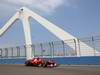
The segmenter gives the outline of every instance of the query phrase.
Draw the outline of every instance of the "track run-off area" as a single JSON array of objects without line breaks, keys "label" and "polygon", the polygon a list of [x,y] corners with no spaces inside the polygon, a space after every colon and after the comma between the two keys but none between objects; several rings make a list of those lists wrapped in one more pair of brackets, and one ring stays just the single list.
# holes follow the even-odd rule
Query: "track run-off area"
[{"label": "track run-off area", "polygon": [[76,66],[72,65],[61,66],[54,68],[49,68],[35,67],[27,67],[24,65],[0,65],[0,75],[100,75],[100,66],[85,66],[79,65],[81,66],[74,65]]}]

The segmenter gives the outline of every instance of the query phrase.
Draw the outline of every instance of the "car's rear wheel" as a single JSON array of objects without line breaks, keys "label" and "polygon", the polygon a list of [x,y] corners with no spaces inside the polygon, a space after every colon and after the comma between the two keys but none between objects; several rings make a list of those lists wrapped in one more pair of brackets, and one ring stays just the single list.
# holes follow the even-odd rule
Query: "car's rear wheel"
[{"label": "car's rear wheel", "polygon": [[25,64],[27,66],[31,66],[32,64],[28,61],[26,61]]}]

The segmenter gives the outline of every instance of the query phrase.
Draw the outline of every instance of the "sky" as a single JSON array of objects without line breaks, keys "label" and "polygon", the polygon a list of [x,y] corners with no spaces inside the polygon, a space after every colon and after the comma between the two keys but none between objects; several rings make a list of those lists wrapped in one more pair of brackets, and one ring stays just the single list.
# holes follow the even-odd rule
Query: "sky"
[{"label": "sky", "polygon": [[[0,0],[0,28],[2,28],[7,22],[20,8],[24,6],[30,9],[38,14],[42,16],[51,22],[55,24],[66,31],[67,32],[76,37],[79,38],[94,36],[99,36],[100,34],[100,0]],[[21,45],[22,45],[26,42],[24,40],[23,27],[21,21],[16,21],[18,22],[14,23],[12,27],[1,37],[0,38],[0,45],[3,46]],[[30,19],[31,31],[32,39],[32,43],[35,43],[46,42],[59,40],[58,38],[53,35],[48,31],[45,29],[38,23],[32,19]]]}]

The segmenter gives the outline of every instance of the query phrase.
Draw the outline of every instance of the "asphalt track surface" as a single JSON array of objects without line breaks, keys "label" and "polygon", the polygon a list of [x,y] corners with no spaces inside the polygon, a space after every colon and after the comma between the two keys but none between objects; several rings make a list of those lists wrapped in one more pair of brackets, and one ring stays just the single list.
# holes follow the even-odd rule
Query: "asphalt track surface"
[{"label": "asphalt track surface", "polygon": [[36,67],[27,67],[23,65],[0,65],[0,75],[100,75],[100,67],[96,66],[98,67],[92,66],[93,67],[83,66],[62,66],[55,68],[42,68],[38,67],[40,68]]}]

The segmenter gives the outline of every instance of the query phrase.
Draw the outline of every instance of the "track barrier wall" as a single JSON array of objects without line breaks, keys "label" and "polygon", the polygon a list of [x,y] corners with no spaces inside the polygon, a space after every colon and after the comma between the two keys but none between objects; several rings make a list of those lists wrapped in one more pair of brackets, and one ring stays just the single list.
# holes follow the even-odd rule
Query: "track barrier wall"
[{"label": "track barrier wall", "polygon": [[[61,57],[49,58],[45,58],[43,59],[50,60],[48,59],[54,60],[57,64],[66,65],[100,65],[100,56],[95,56],[97,57],[92,56],[94,57]],[[26,59],[20,59],[16,58],[18,59],[0,59],[0,64],[24,64]]]}]

